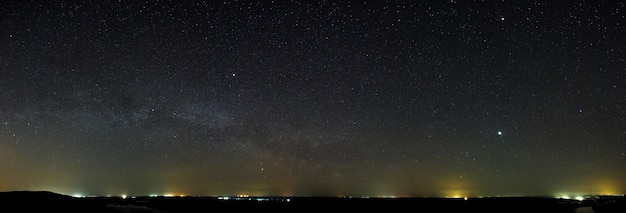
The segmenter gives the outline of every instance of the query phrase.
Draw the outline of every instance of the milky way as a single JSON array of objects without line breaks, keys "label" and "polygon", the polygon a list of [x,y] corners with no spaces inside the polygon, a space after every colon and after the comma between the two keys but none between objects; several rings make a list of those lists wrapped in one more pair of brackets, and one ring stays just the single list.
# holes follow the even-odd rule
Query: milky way
[{"label": "milky way", "polygon": [[69,194],[114,195],[126,194],[137,195],[159,194],[216,195],[430,196],[547,195],[566,194],[623,194],[626,190],[626,103],[624,47],[625,5],[617,2],[490,1],[482,2],[432,1],[201,1],[182,2],[54,1],[7,1],[0,6],[0,190],[47,190]]}]

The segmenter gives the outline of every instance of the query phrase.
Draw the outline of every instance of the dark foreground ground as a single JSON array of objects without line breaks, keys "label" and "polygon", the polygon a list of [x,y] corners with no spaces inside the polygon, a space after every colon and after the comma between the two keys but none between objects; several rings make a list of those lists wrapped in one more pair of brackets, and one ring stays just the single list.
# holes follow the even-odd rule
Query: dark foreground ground
[{"label": "dark foreground ground", "polygon": [[481,213],[490,212],[565,212],[569,213],[584,212],[604,213],[609,212],[626,212],[626,199],[622,196],[607,196],[581,201],[574,200],[534,197],[506,197],[458,199],[422,198],[336,198],[314,197],[296,197],[286,198],[282,197],[264,198],[232,198],[227,200],[214,197],[140,197],[123,199],[118,197],[95,197],[79,198],[48,192],[40,192],[21,191],[17,192],[0,192],[0,212],[51,212],[62,213],[66,212],[123,213],[179,213],[192,212],[243,211],[302,212],[333,212],[337,211],[364,212],[380,211],[389,212],[473,212]]}]

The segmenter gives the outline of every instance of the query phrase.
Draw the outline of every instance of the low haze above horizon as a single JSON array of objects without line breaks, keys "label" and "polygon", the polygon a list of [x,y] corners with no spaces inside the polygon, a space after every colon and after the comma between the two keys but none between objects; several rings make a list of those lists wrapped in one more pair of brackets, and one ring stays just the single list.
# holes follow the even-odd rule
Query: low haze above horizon
[{"label": "low haze above horizon", "polygon": [[626,193],[626,118],[625,3],[617,1],[291,1],[11,1],[0,3],[0,191],[42,190],[68,194],[99,195],[155,195],[346,196],[451,197],[482,196],[527,196]]}]

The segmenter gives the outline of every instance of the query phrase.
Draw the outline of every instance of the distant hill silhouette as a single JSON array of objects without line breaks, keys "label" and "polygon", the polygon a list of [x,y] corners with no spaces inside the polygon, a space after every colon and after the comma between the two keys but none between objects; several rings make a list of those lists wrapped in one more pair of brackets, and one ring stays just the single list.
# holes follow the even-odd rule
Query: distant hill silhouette
[{"label": "distant hill silhouette", "polygon": [[[59,213],[68,212],[86,212],[103,213],[116,212],[111,209],[106,207],[106,203],[96,200],[89,200],[81,199],[70,196],[47,191],[11,191],[9,192],[0,192],[0,212],[55,212]],[[4,211],[10,209],[12,211]]]},{"label": "distant hill silhouette", "polygon": [[312,212],[342,211],[415,212],[478,212],[482,213],[493,212],[536,212],[575,213],[582,207],[587,207],[585,213],[593,207],[594,213],[609,213],[626,212],[626,200],[622,197],[598,197],[598,199],[584,202],[573,200],[536,197],[502,197],[459,199],[429,198],[399,198],[395,199],[381,198],[348,198],[326,197],[293,197],[289,199],[262,201],[256,199],[240,200],[235,199],[225,200],[214,197],[137,197],[124,199],[117,197],[97,197],[79,198],[47,191],[12,191],[10,192],[0,192],[0,212],[35,212],[66,213],[73,212],[110,213],[173,213],[231,211],[237,212],[258,211],[287,212],[301,211]]}]

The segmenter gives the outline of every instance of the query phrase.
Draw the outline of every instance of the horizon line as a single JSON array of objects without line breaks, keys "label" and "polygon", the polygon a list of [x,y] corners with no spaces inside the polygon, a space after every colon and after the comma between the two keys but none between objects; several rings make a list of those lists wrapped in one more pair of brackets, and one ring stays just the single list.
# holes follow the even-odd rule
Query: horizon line
[{"label": "horizon line", "polygon": [[427,199],[431,198],[436,199],[465,199],[498,198],[549,198],[569,200],[582,200],[605,197],[625,197],[625,194],[593,194],[571,195],[553,195],[497,195],[475,196],[351,196],[347,195],[341,196],[319,195],[248,195],[243,194],[233,195],[207,195],[167,194],[130,195],[123,194],[121,195],[94,195],[72,194],[63,193],[45,190],[12,190],[10,191],[0,191],[0,193],[18,193],[22,192],[45,193],[49,193],[71,197],[78,198],[119,198],[123,199],[142,198],[182,198],[186,197],[207,198],[242,200],[248,198],[331,198],[364,199],[407,199],[422,198]]}]

